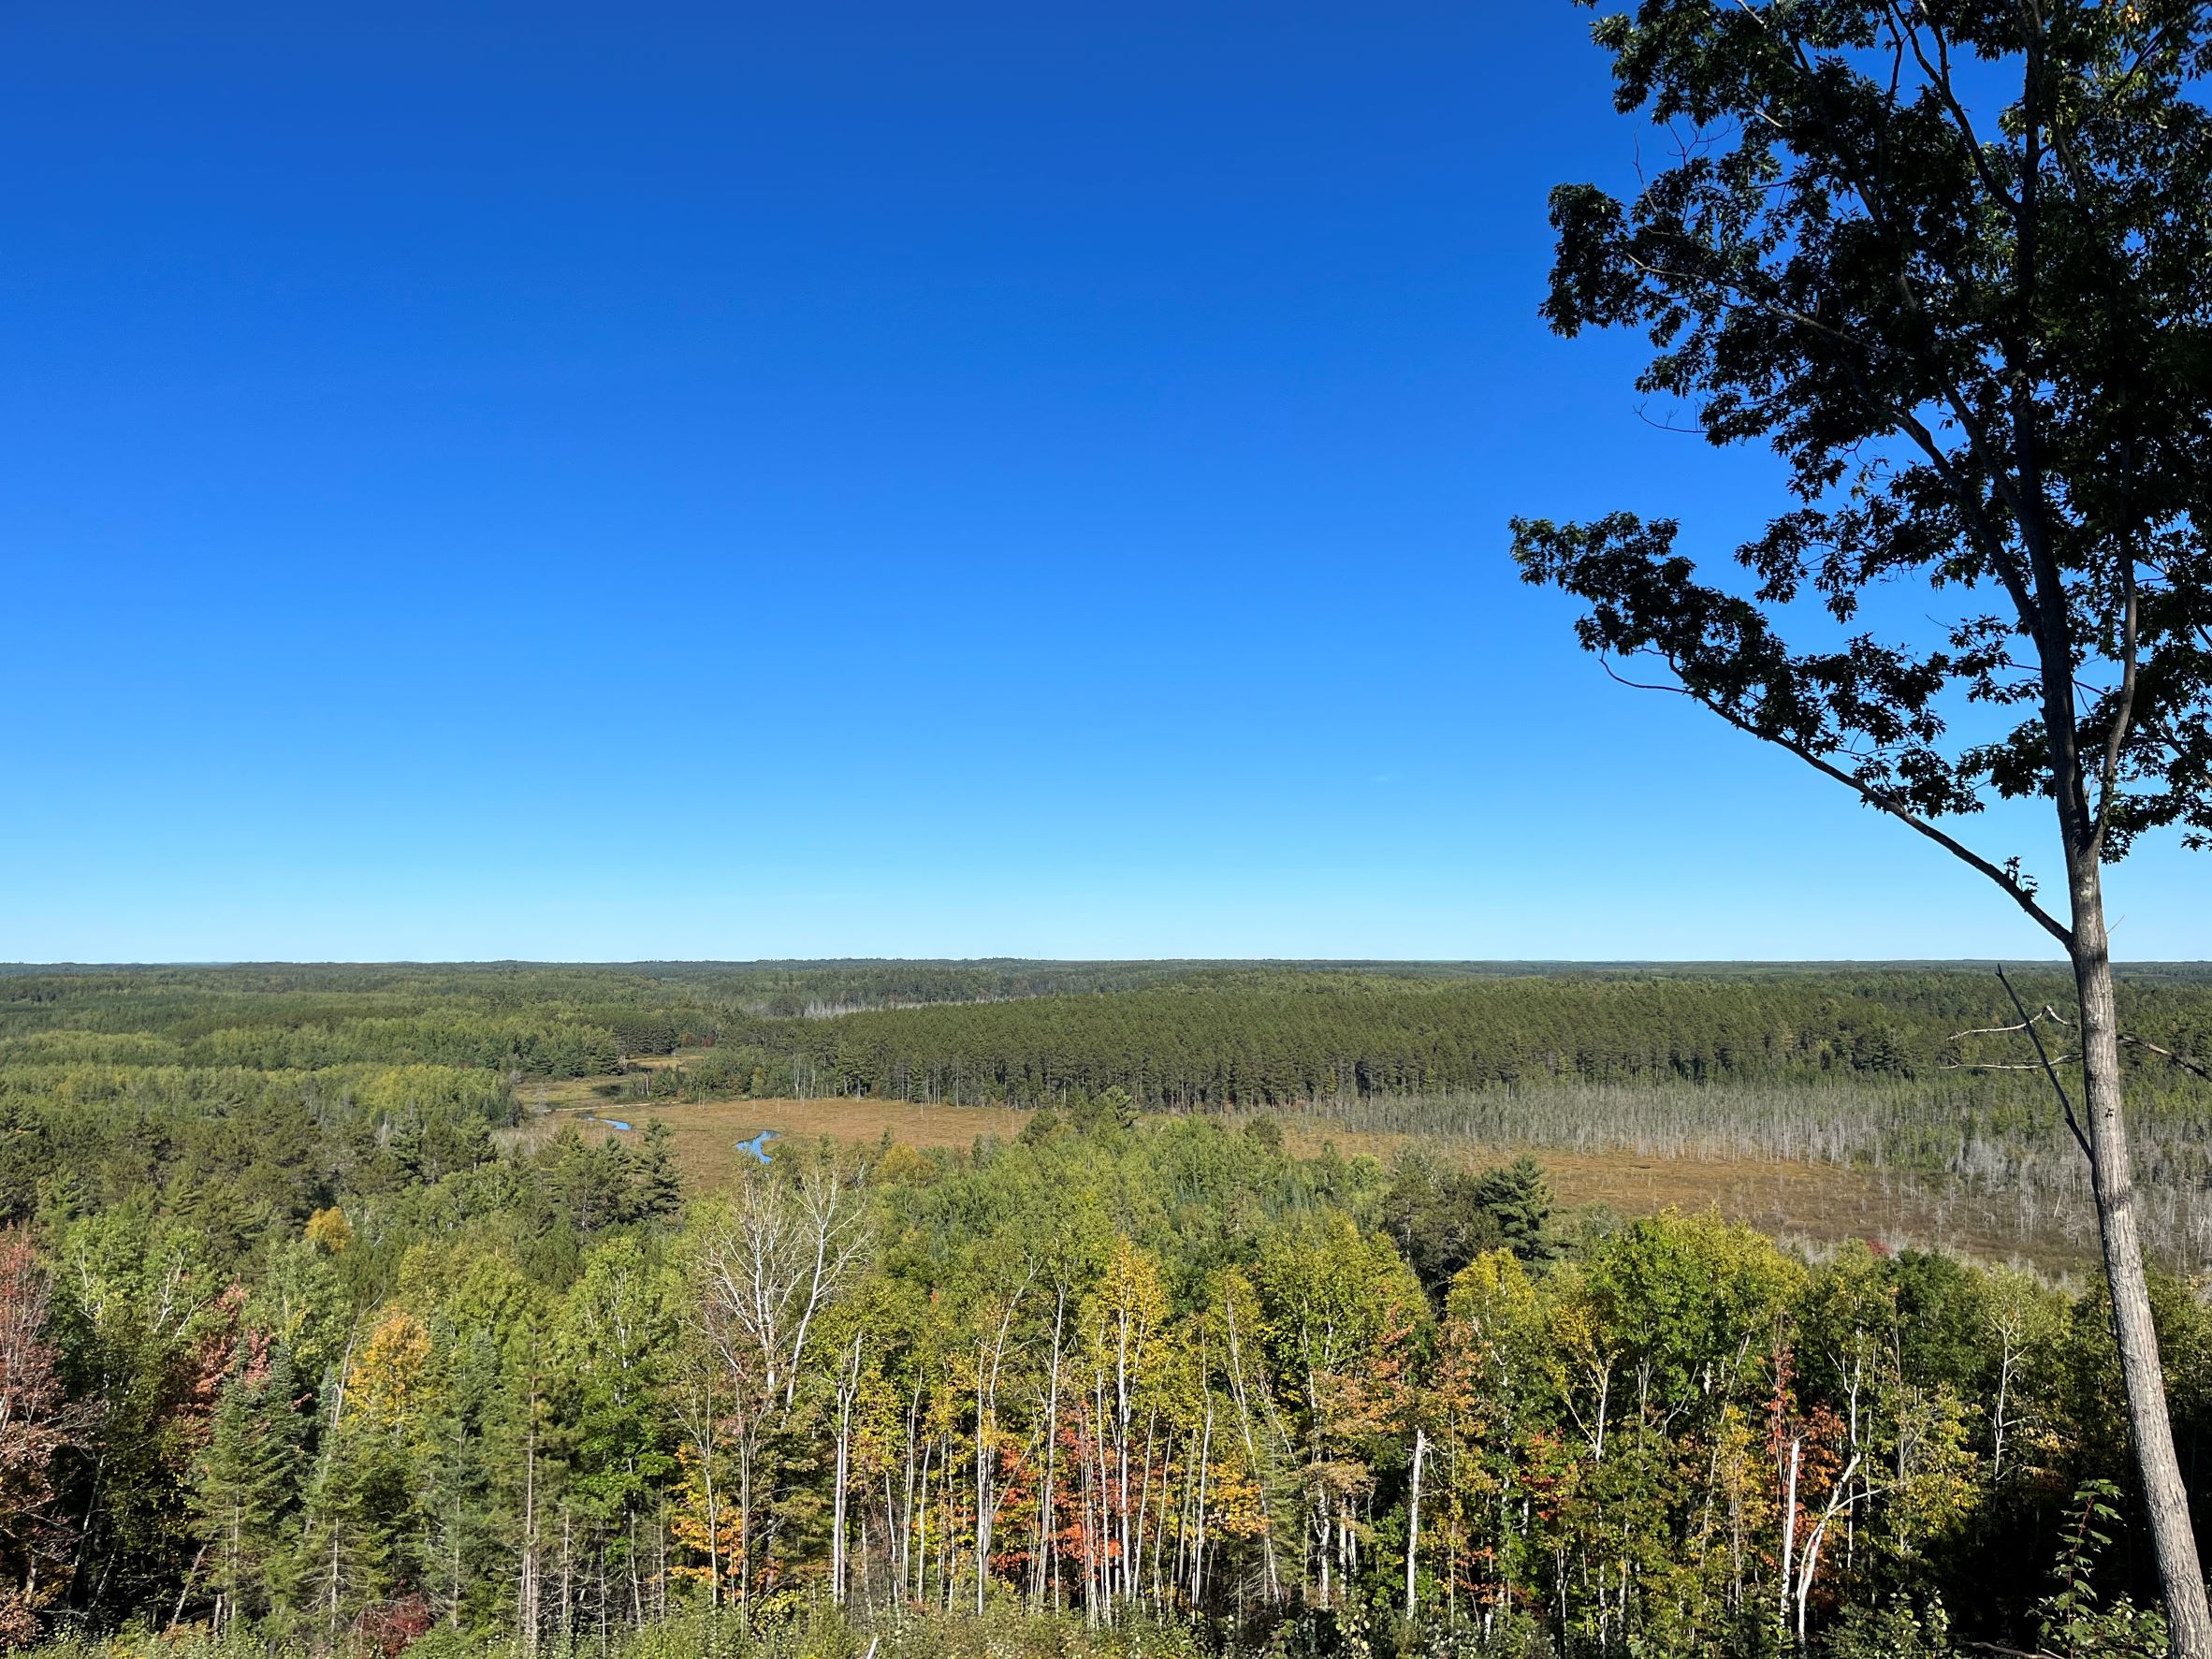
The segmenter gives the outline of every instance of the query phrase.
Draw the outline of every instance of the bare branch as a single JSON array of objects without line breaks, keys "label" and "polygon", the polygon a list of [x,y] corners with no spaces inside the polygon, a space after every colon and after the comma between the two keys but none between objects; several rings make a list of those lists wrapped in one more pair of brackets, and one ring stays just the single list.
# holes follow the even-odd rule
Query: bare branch
[{"label": "bare branch", "polygon": [[2157,1044],[2136,1037],[2121,1034],[2117,1039],[2121,1043],[2154,1054],[2208,1082],[2212,1082],[2212,1068]]},{"label": "bare branch", "polygon": [[1955,1034],[1948,1041],[1957,1042],[1966,1038],[1984,1035],[2008,1035],[2024,1033],[2037,1020],[2051,1018],[2062,1026],[2067,1024],[2047,1006],[2023,1023],[1983,1028],[1975,1028]]},{"label": "bare branch", "polygon": [[[2142,1038],[2124,1033],[2117,1033],[2117,1041],[2122,1044],[2156,1055],[2205,1080],[2212,1083],[2212,1067]],[[2074,1025],[2047,1004],[2030,1021],[2047,1020],[2069,1030]],[[2027,1029],[2024,1026],[1993,1028],[2001,1031],[2017,1031]],[[1960,1035],[1976,1035],[1971,1032]]]},{"label": "bare branch", "polygon": [[[2035,1028],[2035,1021],[2029,1016],[2016,990],[2001,966],[1996,971],[2016,1009],[2061,1105],[2063,1119],[2094,1171],[2098,1161],[2091,1143],[2084,1132],[2072,1106],[2071,1099]],[[2055,1019],[2059,1017],[2046,1004],[2045,1011]]]}]

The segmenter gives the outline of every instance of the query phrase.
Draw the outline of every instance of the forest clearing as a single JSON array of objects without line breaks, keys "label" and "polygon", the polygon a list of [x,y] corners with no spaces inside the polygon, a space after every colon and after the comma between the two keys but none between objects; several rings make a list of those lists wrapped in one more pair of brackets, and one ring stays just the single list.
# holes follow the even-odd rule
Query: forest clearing
[{"label": "forest clearing", "polygon": [[[1426,1149],[1455,1168],[1478,1171],[1528,1152],[1539,1155],[1562,1209],[1601,1208],[1631,1218],[1669,1209],[1713,1210],[1728,1221],[1820,1247],[1867,1240],[1890,1249],[1936,1246],[1987,1262],[2024,1260],[2054,1273],[2079,1273],[2094,1257],[2077,1231],[2019,1228],[2011,1201],[1972,1195],[1957,1182],[1802,1161],[1703,1152],[1666,1155],[1632,1150],[1565,1150],[1535,1143],[1340,1127],[1317,1114],[1263,1106],[1281,1117],[1288,1145],[1302,1157],[1367,1157],[1387,1164],[1409,1149]],[[735,1142],[764,1128],[800,1143],[822,1136],[857,1149],[882,1145],[965,1150],[981,1138],[1012,1139],[1034,1111],[868,1099],[676,1100],[652,1106],[650,1116],[665,1124],[688,1181],[711,1189],[745,1173],[750,1159]],[[608,1133],[591,1121],[593,1085],[572,1080],[526,1083],[517,1092],[543,1113],[512,1131],[517,1145],[542,1146],[568,1121],[587,1134]]]}]

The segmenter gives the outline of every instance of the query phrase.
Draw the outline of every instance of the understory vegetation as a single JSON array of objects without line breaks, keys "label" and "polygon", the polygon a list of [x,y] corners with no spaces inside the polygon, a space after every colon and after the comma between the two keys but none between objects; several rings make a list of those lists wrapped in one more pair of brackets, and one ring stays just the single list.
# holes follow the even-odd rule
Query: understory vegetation
[{"label": "understory vegetation", "polygon": [[[466,1651],[612,1654],[1508,1653],[1953,1654],[1979,1642],[2074,1654],[2160,1651],[2103,1291],[2005,1266],[1874,1244],[1803,1252],[1710,1215],[1561,1212],[1538,1157],[1467,1156],[1477,1142],[1780,1157],[2018,1186],[2076,1207],[2048,1091],[2004,1032],[1986,970],[1521,974],[1158,968],[1035,996],[948,974],[943,987],[996,998],[813,1016],[752,1011],[763,995],[833,1006],[928,976],[836,964],[811,997],[802,969],[250,968],[7,972],[0,986],[0,1638],[75,1653]],[[725,1190],[688,1191],[654,1100],[797,1085],[880,1094],[951,1076],[967,1099],[1032,1104],[1018,1134],[965,1149],[793,1143]],[[2166,1234],[2155,1298],[2185,1468],[2212,1467],[2212,1319],[2183,1233]],[[2138,1130],[2171,1218],[2200,1215],[2206,1084],[2146,1053]],[[635,1083],[634,1127],[511,1135],[533,1075]],[[2176,970],[2124,982],[2129,1029],[2186,1057],[2212,1026],[2212,984]],[[1317,1145],[1328,1129],[1402,1138],[1384,1159]],[[2056,980],[2020,974],[2023,995],[2066,1018]]]}]

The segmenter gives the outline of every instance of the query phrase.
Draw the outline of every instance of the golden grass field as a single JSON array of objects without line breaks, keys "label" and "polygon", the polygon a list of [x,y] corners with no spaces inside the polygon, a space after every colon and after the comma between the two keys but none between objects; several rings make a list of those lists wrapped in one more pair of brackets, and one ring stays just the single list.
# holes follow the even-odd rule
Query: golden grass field
[{"label": "golden grass field", "polygon": [[[1385,1160],[1417,1140],[1437,1157],[1475,1168],[1489,1167],[1530,1149],[1544,1164],[1558,1204],[1569,1210],[1602,1204],[1626,1216],[1712,1207],[1728,1219],[1819,1246],[1869,1238],[1890,1245],[1930,1244],[1989,1260],[2024,1259],[2051,1270],[2075,1266],[2079,1252],[2049,1239],[2023,1242],[1989,1203],[1925,1182],[1889,1181],[1873,1172],[1830,1165],[1737,1157],[1654,1157],[1629,1151],[1573,1151],[1329,1128],[1286,1116],[1286,1142],[1299,1153],[1317,1154],[1329,1142],[1346,1158],[1367,1153]],[[596,1094],[601,1079],[524,1083],[517,1092],[529,1116],[515,1139],[540,1143],[566,1122],[591,1128],[590,1114],[628,1121],[641,1131],[649,1116],[668,1125],[688,1184],[709,1190],[756,1164],[735,1145],[766,1128],[792,1140],[826,1136],[851,1144],[899,1143],[916,1147],[968,1147],[982,1137],[1012,1138],[1029,1115],[1019,1110],[873,1099],[735,1099],[695,1103],[620,1101]]]}]

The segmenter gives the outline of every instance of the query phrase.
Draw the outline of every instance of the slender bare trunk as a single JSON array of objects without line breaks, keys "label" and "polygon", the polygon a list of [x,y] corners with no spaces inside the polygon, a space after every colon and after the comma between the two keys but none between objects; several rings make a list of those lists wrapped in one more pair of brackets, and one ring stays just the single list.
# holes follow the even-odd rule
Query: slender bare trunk
[{"label": "slender bare trunk", "polygon": [[848,1598],[849,1556],[848,1536],[849,1525],[851,1433],[865,1337],[863,1333],[854,1334],[850,1361],[840,1380],[837,1396],[838,1419],[836,1453],[832,1549],[831,1594],[833,1601],[842,1605]]},{"label": "slender bare trunk", "polygon": [[1778,1633],[1785,1638],[1789,1629],[1793,1585],[1794,1550],[1797,1514],[1797,1487],[1803,1440],[1793,1437],[1788,1446],[1785,1468],[1785,1492],[1780,1548],[1780,1592],[1778,1610]]},{"label": "slender bare trunk", "polygon": [[536,1395],[533,1384],[531,1401],[531,1416],[527,1437],[524,1507],[517,1606],[517,1616],[521,1651],[525,1656],[536,1653],[540,1637],[539,1579],[535,1471],[536,1458],[535,1411]]},{"label": "slender bare trunk", "polygon": [[1056,1287],[1055,1320],[1050,1356],[1045,1413],[1045,1463],[1039,1519],[1039,1537],[1034,1600],[1041,1606],[1047,1587],[1056,1583],[1053,1555],[1056,1467],[1057,1393],[1060,1371],[1062,1332],[1067,1299],[1066,1286]]},{"label": "slender bare trunk", "polygon": [[992,1489],[993,1434],[995,1411],[991,1387],[986,1385],[982,1352],[979,1345],[976,1379],[975,1487],[975,1536],[976,1557],[975,1611],[979,1617],[986,1610],[987,1564],[992,1545],[993,1500]]},{"label": "slender bare trunk", "polygon": [[1412,1449],[1404,1585],[1404,1616],[1409,1623],[1415,1618],[1418,1607],[1418,1568],[1423,1466],[1428,1445],[1425,1431],[1417,1427]]}]

